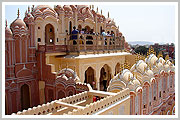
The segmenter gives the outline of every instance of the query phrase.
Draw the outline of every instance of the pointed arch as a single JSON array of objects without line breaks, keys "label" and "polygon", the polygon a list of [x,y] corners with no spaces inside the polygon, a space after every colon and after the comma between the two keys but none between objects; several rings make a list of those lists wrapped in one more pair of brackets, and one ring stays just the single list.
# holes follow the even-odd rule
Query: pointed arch
[{"label": "pointed arch", "polygon": [[49,25],[48,23],[45,27],[45,43],[48,44],[54,44],[55,38],[55,31],[53,25],[49,23]]},{"label": "pointed arch", "polygon": [[93,84],[95,81],[95,76],[94,78],[95,73],[94,69],[92,67],[88,67],[86,71],[85,72],[85,79],[84,83],[88,83],[93,87],[91,88],[95,88],[95,85]]},{"label": "pointed arch", "polygon": [[29,86],[26,84],[25,84],[21,86],[21,110],[28,109],[30,106],[30,93]]}]

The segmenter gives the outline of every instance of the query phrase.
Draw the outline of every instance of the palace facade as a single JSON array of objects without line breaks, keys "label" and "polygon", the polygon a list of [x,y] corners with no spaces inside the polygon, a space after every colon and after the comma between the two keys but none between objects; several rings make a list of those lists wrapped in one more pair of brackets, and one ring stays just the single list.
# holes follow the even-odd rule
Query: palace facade
[{"label": "palace facade", "polygon": [[[141,68],[137,68],[137,61],[135,61],[136,55],[132,55],[129,51],[130,49],[128,44],[112,18],[111,20],[109,13],[107,18],[97,10],[95,11],[93,5],[65,5],[63,6],[57,5],[52,8],[47,5],[38,5],[37,7],[33,6],[26,11],[24,19],[20,19],[20,14],[18,9],[17,19],[12,22],[9,29],[6,22],[5,33],[5,98],[6,114],[12,114],[21,111],[16,114],[30,114],[34,115],[49,114],[64,114],[75,115],[81,114],[85,110],[87,115],[94,114],[167,114],[158,111],[165,110],[164,106],[174,106],[174,67],[170,61],[165,61],[150,54],[145,61],[141,60],[141,64],[143,71],[137,71]],[[150,86],[157,85],[160,78],[163,79],[161,83],[165,88],[161,86],[157,90],[162,92],[156,94],[149,93],[150,89],[155,90],[155,88]],[[148,96],[153,95],[154,101],[145,100],[142,96],[142,91],[146,91],[143,95]],[[72,36],[73,25],[80,31],[85,30],[84,33],[79,33]],[[121,79],[120,74],[125,71],[128,71],[127,77]],[[105,85],[109,88],[104,90],[104,73],[106,73],[107,81]],[[104,31],[113,33],[109,36],[103,36],[100,34]],[[97,96],[101,99],[94,102],[93,97]],[[169,114],[172,114],[172,109],[175,110],[175,106],[169,109]],[[147,63],[151,57],[154,59],[153,63]],[[114,79],[118,78],[119,84],[114,84]],[[136,78],[132,77],[132,73],[136,75],[141,77]],[[122,71],[122,64],[127,69]],[[135,84],[137,84],[135,88],[131,88]],[[148,71],[147,75],[142,72]],[[98,104],[99,108],[94,107]],[[144,84],[143,81],[149,81]],[[123,87],[121,85],[124,80]],[[168,88],[169,84],[172,87]],[[108,107],[109,109],[103,110]]]}]

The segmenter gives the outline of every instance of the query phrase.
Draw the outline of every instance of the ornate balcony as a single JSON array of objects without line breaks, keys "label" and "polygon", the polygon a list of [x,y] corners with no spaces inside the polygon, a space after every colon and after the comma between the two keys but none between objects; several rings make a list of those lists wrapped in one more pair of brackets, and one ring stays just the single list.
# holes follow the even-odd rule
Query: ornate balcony
[{"label": "ornate balcony", "polygon": [[[122,50],[124,49],[124,45],[125,39],[124,41],[123,37],[118,37],[106,36],[104,37],[100,35],[84,34],[74,34],[72,35],[68,35],[66,36],[65,45],[61,45],[51,44],[39,45],[38,43],[38,51],[45,52],[50,52],[48,53],[55,52],[69,52],[67,53],[76,52],[93,52],[106,51],[110,52],[113,51]],[[73,39],[74,35],[76,39]]]},{"label": "ornate balcony", "polygon": [[[123,38],[118,37],[106,36],[104,37],[100,35],[98,36],[99,35],[86,34],[80,35],[82,34],[75,34],[77,35],[68,35],[67,41],[68,49],[69,52],[78,52],[85,51],[83,52],[94,51],[107,51],[118,50],[122,50],[124,47],[124,40],[121,39]],[[72,40],[73,36],[76,36],[74,37],[78,39],[73,39]]]}]

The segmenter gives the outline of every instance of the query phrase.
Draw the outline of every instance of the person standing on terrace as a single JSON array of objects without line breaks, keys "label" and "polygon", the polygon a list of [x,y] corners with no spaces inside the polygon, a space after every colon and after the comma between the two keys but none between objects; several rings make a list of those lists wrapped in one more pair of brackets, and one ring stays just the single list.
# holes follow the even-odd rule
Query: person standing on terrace
[{"label": "person standing on terrace", "polygon": [[106,34],[104,29],[103,29],[101,34],[102,34],[104,42],[104,46],[105,45],[107,44],[105,40],[105,36],[107,36],[107,34]]},{"label": "person standing on terrace", "polygon": [[77,44],[78,43],[74,40],[77,39],[77,34],[80,32],[76,29],[75,25],[73,28],[72,35],[73,44]]}]

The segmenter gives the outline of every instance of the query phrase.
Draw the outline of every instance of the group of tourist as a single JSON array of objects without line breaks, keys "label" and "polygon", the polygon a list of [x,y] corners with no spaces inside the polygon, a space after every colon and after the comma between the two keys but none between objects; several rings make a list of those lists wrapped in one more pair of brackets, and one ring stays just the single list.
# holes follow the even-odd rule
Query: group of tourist
[{"label": "group of tourist", "polygon": [[[90,34],[88,37],[87,35],[86,38],[87,39],[93,40],[93,37],[91,36],[90,35],[95,35],[99,35],[99,33],[95,33],[93,28],[92,30],[91,28],[90,32],[88,29],[84,29],[80,30],[76,29],[76,27],[74,26],[72,31],[71,34],[72,34],[71,39],[73,40],[77,39],[77,34],[80,34],[80,39],[83,39],[83,34]],[[106,34],[105,29],[104,31],[103,29],[101,34],[104,38],[105,41],[106,38],[104,37],[109,36],[114,38],[115,36],[114,32],[112,31],[111,30],[111,34],[108,30]]]}]

